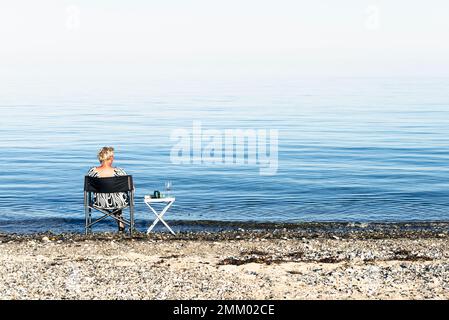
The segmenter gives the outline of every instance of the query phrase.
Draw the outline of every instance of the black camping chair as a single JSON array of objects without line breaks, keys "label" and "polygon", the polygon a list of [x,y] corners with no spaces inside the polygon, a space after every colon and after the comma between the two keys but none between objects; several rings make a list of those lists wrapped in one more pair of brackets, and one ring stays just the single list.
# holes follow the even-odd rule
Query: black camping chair
[{"label": "black camping chair", "polygon": [[[86,235],[90,232],[92,232],[92,226],[108,217],[110,217],[129,226],[130,234],[132,237],[134,226],[134,188],[132,176],[119,176],[115,177],[99,178],[86,176],[84,183],[84,195],[85,221],[85,231]],[[109,210],[99,207],[94,204],[94,200],[93,193],[127,193],[128,197],[128,205],[121,208],[116,208]],[[121,216],[115,215],[120,211],[125,209],[129,207],[130,215],[130,219],[126,220]],[[93,221],[92,220],[92,210],[96,210],[102,213],[103,216]]]}]

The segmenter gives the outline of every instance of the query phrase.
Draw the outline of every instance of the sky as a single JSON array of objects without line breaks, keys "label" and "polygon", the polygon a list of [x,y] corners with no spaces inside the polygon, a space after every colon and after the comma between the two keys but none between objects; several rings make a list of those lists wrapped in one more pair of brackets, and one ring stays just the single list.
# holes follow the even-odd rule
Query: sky
[{"label": "sky", "polygon": [[449,18],[449,2],[444,0],[314,0],[173,0],[157,1],[129,0],[125,1],[75,0],[17,0],[0,2],[0,83],[38,79],[58,81],[69,80],[79,84],[91,79],[109,81],[130,78],[151,81],[159,79],[189,79],[340,76],[373,77],[408,76],[443,77],[449,75]]}]

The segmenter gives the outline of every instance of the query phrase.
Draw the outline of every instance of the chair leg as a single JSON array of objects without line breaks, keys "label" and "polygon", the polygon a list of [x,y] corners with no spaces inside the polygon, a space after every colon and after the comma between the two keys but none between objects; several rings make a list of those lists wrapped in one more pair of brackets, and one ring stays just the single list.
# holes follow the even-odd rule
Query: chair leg
[{"label": "chair leg", "polygon": [[88,233],[92,234],[92,210],[90,206],[90,205],[92,202],[92,195],[93,194],[89,193],[88,198],[88,204],[89,202],[88,211],[88,222],[89,224]]},{"label": "chair leg", "polygon": [[88,218],[88,212],[87,199],[87,195],[85,191],[84,196],[84,204],[85,220],[85,235],[89,234],[88,233],[88,227],[89,223]]},{"label": "chair leg", "polygon": [[87,208],[85,208],[85,235],[88,235],[88,224],[89,226],[88,215]]},{"label": "chair leg", "polygon": [[134,213],[132,209],[131,210],[130,216],[131,214],[130,221],[130,234],[131,238],[133,236],[134,228]]},{"label": "chair leg", "polygon": [[134,226],[134,196],[133,192],[131,192],[130,201],[130,234],[131,238],[133,236]]},{"label": "chair leg", "polygon": [[91,227],[92,219],[92,211],[89,207],[88,217],[89,225],[89,233],[92,233],[92,225]]}]

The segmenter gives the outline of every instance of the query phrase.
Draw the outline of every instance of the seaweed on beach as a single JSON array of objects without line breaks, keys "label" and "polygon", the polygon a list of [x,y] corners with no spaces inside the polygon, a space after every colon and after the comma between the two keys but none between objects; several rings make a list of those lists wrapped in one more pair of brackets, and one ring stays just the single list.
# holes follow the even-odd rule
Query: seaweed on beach
[{"label": "seaweed on beach", "polygon": [[240,257],[229,257],[222,260],[217,265],[237,265],[237,266],[250,263],[261,263],[269,265],[272,264],[277,264],[289,262],[307,262],[330,263],[338,263],[344,261],[348,259],[330,256],[322,258],[317,257],[315,258],[310,257],[306,257],[305,252],[301,251],[297,251],[287,252],[280,254],[270,254],[266,252],[258,250],[250,250],[248,251],[243,251],[240,253]]},{"label": "seaweed on beach", "polygon": [[395,256],[390,260],[407,261],[430,261],[435,260],[432,258],[427,256],[423,256],[415,254],[408,250],[404,249],[398,249],[393,252]]},{"label": "seaweed on beach", "polygon": [[251,263],[257,263],[270,265],[291,262],[304,262],[311,263],[309,262],[328,263],[339,263],[348,260],[343,258],[328,256],[330,257],[318,258],[305,258],[303,253],[294,252],[277,256],[269,255],[257,255],[238,257],[232,257],[226,258],[220,261],[217,265],[234,265],[238,266]]},{"label": "seaweed on beach", "polygon": [[302,272],[293,270],[288,270],[287,273],[294,275],[299,275],[304,274]]},{"label": "seaweed on beach", "polygon": [[302,251],[293,251],[295,252],[291,252],[286,255],[288,257],[294,259],[302,259],[304,256],[304,252]]},{"label": "seaweed on beach", "polygon": [[222,260],[217,264],[220,265],[234,265],[238,266],[251,263],[258,263],[265,264],[269,265],[274,263],[278,263],[282,262],[279,260],[275,260],[267,256],[254,256],[252,257],[237,258],[233,257],[226,258]]},{"label": "seaweed on beach", "polygon": [[322,263],[338,263],[343,261],[347,261],[347,259],[343,259],[334,257],[327,257],[319,259],[318,258],[317,262]]},{"label": "seaweed on beach", "polygon": [[159,258],[164,259],[173,259],[181,257],[183,255],[176,254],[172,254],[167,256],[162,256]]}]

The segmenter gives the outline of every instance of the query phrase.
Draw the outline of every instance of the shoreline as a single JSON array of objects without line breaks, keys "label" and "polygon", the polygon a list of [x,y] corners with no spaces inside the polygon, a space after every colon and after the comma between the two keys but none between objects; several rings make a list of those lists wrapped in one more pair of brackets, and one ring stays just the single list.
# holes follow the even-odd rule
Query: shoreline
[{"label": "shoreline", "polygon": [[411,225],[370,226],[346,228],[333,228],[314,225],[292,229],[239,230],[215,232],[185,232],[173,236],[168,233],[137,234],[134,238],[114,233],[96,233],[92,235],[42,233],[25,235],[0,233],[0,299],[269,299],[449,299],[449,237],[447,224],[439,224],[435,227]]},{"label": "shoreline", "polygon": [[[368,239],[388,239],[407,238],[411,239],[430,238],[449,238],[449,222],[410,222],[374,223],[332,222],[272,223],[246,222],[222,222],[218,224],[214,221],[201,221],[194,223],[200,228],[192,230],[176,232],[175,237],[165,230],[153,232],[147,236],[145,232],[136,231],[132,240],[160,239],[169,240],[217,240],[250,239],[256,237],[263,237],[269,239],[279,239],[287,237],[292,239],[315,238]],[[54,232],[50,230],[44,232],[24,233],[4,232],[0,231],[0,241],[17,241],[38,240],[45,236],[54,238],[63,241],[69,239],[73,241],[93,240],[130,239],[129,234],[119,234],[113,231],[98,231],[86,236],[81,232]],[[174,227],[180,224],[170,223]],[[207,225],[214,226],[208,229]]]},{"label": "shoreline", "polygon": [[[273,232],[273,234],[278,234],[284,232],[299,235],[319,236],[340,235],[344,237],[353,236],[384,237],[391,236],[395,237],[406,236],[417,236],[430,237],[449,233],[449,221],[420,221],[398,222],[282,222],[231,221],[200,220],[198,221],[185,221],[176,220],[172,221],[168,221],[178,235],[213,234],[231,233],[262,232]],[[0,229],[0,237],[6,237],[11,236],[24,238],[48,234],[53,235],[71,235],[78,237],[84,234],[84,228],[80,227],[75,231],[53,231],[51,228],[44,231],[32,232],[13,232]],[[115,229],[114,224],[104,229],[94,230],[94,234],[113,234]],[[148,223],[139,222],[136,226],[138,230],[138,238],[143,235]],[[159,224],[152,234],[164,234],[167,230]]]}]

